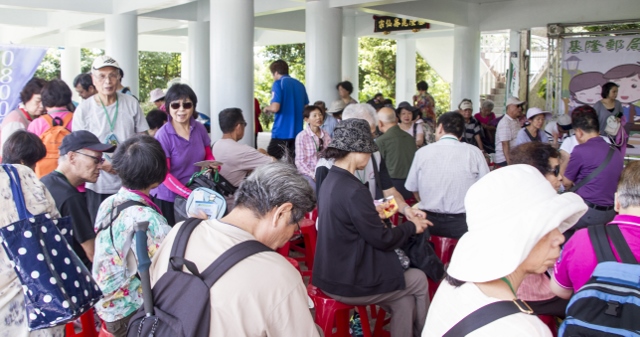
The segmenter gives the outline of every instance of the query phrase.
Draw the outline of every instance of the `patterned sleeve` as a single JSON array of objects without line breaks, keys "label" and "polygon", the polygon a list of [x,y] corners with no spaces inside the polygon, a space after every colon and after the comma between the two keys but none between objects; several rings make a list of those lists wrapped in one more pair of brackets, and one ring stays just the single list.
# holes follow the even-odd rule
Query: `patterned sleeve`
[{"label": "patterned sleeve", "polygon": [[312,158],[316,155],[316,150],[312,140],[306,136],[305,131],[301,131],[298,135],[295,142],[295,154],[296,152],[295,162],[296,166],[301,173],[310,177],[315,177],[315,165],[313,165]]}]

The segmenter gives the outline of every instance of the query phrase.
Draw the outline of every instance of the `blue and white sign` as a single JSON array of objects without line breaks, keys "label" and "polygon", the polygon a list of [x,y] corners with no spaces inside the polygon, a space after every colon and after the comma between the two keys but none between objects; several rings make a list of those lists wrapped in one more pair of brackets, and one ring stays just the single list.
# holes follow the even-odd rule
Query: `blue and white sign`
[{"label": "blue and white sign", "polygon": [[24,86],[33,76],[44,56],[46,51],[46,48],[37,48],[13,45],[0,45],[0,124],[8,113],[17,108],[20,102],[20,92]]}]

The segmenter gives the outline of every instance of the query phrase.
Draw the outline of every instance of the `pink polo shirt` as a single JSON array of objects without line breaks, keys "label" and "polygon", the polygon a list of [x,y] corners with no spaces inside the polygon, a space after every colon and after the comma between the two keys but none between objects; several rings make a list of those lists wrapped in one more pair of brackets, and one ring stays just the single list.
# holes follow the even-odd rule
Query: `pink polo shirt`
[{"label": "pink polo shirt", "polygon": [[[31,122],[27,128],[28,131],[40,136],[47,130],[51,128],[51,124],[50,124],[42,117],[40,117]],[[66,115],[72,113],[68,111],[64,110],[62,111],[55,111],[48,114],[53,118],[60,117],[58,118],[63,119]],[[71,119],[66,127],[69,131],[72,131],[72,120]]]},{"label": "pink polo shirt", "polygon": [[[586,228],[577,231],[565,245],[554,267],[554,277],[558,284],[563,287],[575,291],[579,290],[590,278],[598,262]],[[612,222],[618,224],[625,239],[636,259],[640,260],[640,217],[628,215],[617,215]],[[614,250],[614,254],[619,262],[620,261],[619,254]]]}]

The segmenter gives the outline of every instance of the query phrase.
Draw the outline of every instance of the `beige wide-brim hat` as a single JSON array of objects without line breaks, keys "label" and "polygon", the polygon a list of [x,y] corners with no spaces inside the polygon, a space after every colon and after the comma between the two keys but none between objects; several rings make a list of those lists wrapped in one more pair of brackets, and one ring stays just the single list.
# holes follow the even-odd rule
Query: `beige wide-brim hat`
[{"label": "beige wide-brim hat", "polygon": [[572,227],[588,209],[582,198],[574,193],[557,194],[551,185],[539,171],[530,165],[512,165],[493,171],[482,178],[469,189],[465,198],[466,218],[469,231],[461,237],[454,251],[447,273],[455,279],[468,282],[485,282],[498,279],[512,273],[525,259],[541,238],[556,228],[563,232]]}]

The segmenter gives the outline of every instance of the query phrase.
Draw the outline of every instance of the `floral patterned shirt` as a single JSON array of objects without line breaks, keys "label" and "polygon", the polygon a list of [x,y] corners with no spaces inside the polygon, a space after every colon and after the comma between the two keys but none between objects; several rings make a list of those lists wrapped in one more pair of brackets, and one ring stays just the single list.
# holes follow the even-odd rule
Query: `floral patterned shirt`
[{"label": "floral patterned shirt", "polygon": [[[27,320],[22,286],[4,249],[0,249],[0,337],[64,337],[64,326],[28,332]],[[49,213],[54,219],[59,217],[55,202],[50,193],[38,179],[31,169],[22,165],[14,165],[18,172],[26,206],[29,212],[35,215]],[[10,185],[9,177],[4,170],[0,168],[0,216],[0,227],[4,227],[19,220]]]},{"label": "floral patterned shirt", "polygon": [[[136,276],[135,261],[131,256],[128,264],[125,258],[126,252],[122,252],[125,242],[134,229],[134,225],[138,222],[147,221],[149,225],[147,232],[147,243],[149,255],[151,259],[170,229],[165,218],[152,207],[132,206],[122,211],[112,224],[113,242],[109,228],[100,231],[95,238],[95,251],[92,274],[105,296],[95,306],[96,312],[103,321],[112,322],[124,318],[133,313],[141,306],[143,302],[141,282]],[[143,198],[123,187],[114,195],[102,202],[97,214],[95,228],[96,232],[103,224],[108,224],[111,218],[111,213],[115,207],[129,200],[137,201],[144,204],[148,204]],[[131,249],[135,255],[135,240],[131,241]]]}]

